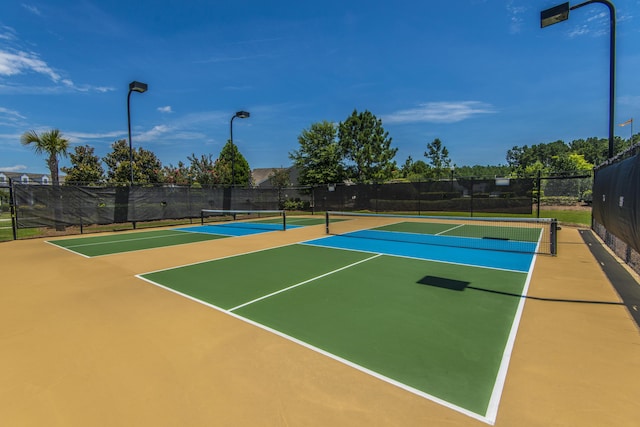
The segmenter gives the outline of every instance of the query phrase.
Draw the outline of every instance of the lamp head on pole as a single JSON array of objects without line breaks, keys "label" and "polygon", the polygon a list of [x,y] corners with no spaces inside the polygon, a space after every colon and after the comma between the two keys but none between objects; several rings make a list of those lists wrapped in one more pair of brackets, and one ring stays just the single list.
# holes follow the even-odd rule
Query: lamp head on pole
[{"label": "lamp head on pole", "polygon": [[149,86],[145,83],[140,82],[136,81],[134,81],[129,84],[129,91],[133,91],[137,92],[142,93],[146,92]]},{"label": "lamp head on pole", "polygon": [[236,112],[234,117],[237,117],[242,119],[251,117],[250,116],[250,113],[246,111],[240,111]]},{"label": "lamp head on pole", "polygon": [[569,10],[570,12],[569,2],[567,2],[545,10],[541,12],[540,17],[541,29],[551,25],[567,20],[569,17]]}]

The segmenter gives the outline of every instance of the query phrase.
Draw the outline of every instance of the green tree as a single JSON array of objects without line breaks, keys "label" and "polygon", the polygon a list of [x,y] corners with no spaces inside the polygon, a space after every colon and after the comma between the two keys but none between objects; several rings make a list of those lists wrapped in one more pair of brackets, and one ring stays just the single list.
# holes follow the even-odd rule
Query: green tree
[{"label": "green tree", "polygon": [[237,186],[249,186],[251,183],[251,173],[249,165],[246,159],[239,151],[235,143],[234,145],[229,139],[222,149],[216,162],[214,168],[215,173],[219,180],[219,184],[230,185],[234,184]]},{"label": "green tree", "polygon": [[451,163],[448,150],[437,137],[436,139],[427,145],[427,151],[424,152],[424,156],[429,160],[434,170],[436,178],[440,179],[443,175],[446,176],[450,173]]},{"label": "green tree", "polygon": [[[130,182],[131,178],[131,168],[129,160],[129,148],[126,140],[122,139],[117,141],[112,144],[112,151],[102,159],[107,167],[107,182],[114,184],[126,184]],[[152,184],[162,182],[162,166],[160,161],[153,152],[140,148],[132,150],[133,166],[133,180],[134,184]]]},{"label": "green tree", "polygon": [[170,164],[168,166],[164,166],[162,170],[162,180],[164,183],[180,185],[190,185],[192,182],[190,171],[182,161],[179,161],[177,166]]},{"label": "green tree", "polygon": [[338,131],[339,143],[345,160],[352,163],[347,167],[348,177],[359,183],[382,182],[392,178],[397,167],[394,158],[398,148],[391,148],[392,140],[382,126],[382,121],[370,112],[366,110],[360,114],[355,109],[349,118],[339,124]]},{"label": "green tree", "polygon": [[337,135],[337,127],[332,123],[324,120],[323,122],[313,123],[309,129],[305,129],[298,137],[300,148],[289,153],[289,157],[299,171],[299,183],[303,185],[317,185],[335,183],[343,181],[345,177],[341,148],[336,139]]},{"label": "green tree", "polygon": [[582,154],[574,153],[570,153],[568,154],[564,154],[554,157],[549,172],[554,175],[559,176],[568,176],[589,173],[593,170],[594,165],[586,161]]},{"label": "green tree", "polygon": [[63,231],[65,226],[61,219],[63,215],[62,202],[59,185],[59,156],[66,157],[69,145],[69,141],[62,137],[61,132],[57,129],[44,132],[39,135],[33,130],[24,133],[21,137],[21,144],[33,146],[36,154],[47,154],[47,163],[51,176],[52,183],[54,187],[54,199],[55,197],[54,207],[55,227],[56,231]]},{"label": "green tree", "polygon": [[503,165],[484,165],[462,166],[456,166],[454,167],[454,171],[457,176],[464,177],[492,178],[499,177],[506,177],[510,176],[510,170],[509,166]]},{"label": "green tree", "polygon": [[291,182],[289,173],[289,169],[281,168],[279,169],[272,169],[272,171],[268,178],[270,183],[275,188],[280,189],[291,186]]},{"label": "green tree", "polygon": [[73,183],[96,184],[104,181],[104,170],[101,164],[100,158],[94,154],[94,148],[87,145],[75,147],[74,152],[69,155],[72,167],[62,167],[61,170],[66,173],[65,183]]},{"label": "green tree", "polygon": [[197,182],[202,185],[215,185],[220,183],[220,179],[218,173],[216,170],[216,162],[213,160],[212,155],[201,155],[199,159],[193,154],[187,158],[190,162],[189,171],[189,175],[194,182]]},{"label": "green tree", "polygon": [[[538,170],[549,171],[552,167],[555,157],[566,155],[572,150],[563,141],[559,140],[554,142],[534,145],[530,147],[526,145],[522,147],[514,147],[507,152],[507,160],[511,169],[513,174],[517,176],[525,176],[529,174],[531,170]],[[541,165],[536,165],[537,162]]]},{"label": "green tree", "polygon": [[59,186],[59,157],[66,157],[69,146],[69,141],[62,137],[62,133],[58,129],[48,130],[39,135],[33,130],[24,133],[21,137],[21,141],[22,145],[32,146],[37,154],[43,154],[47,155],[47,165],[50,172],[53,185]]},{"label": "green tree", "polygon": [[400,171],[400,175],[404,178],[410,181],[419,181],[425,179],[427,179],[432,176],[432,171],[428,164],[421,160],[413,161],[412,157],[408,156]]},{"label": "green tree", "polygon": [[6,190],[0,190],[0,213],[4,212],[8,212],[10,208],[9,199],[9,192]]}]

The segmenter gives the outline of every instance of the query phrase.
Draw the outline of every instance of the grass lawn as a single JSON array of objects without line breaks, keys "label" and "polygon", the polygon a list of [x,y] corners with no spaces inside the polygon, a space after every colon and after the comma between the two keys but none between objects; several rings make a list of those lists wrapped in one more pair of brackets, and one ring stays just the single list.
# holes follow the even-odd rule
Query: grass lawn
[{"label": "grass lawn", "polygon": [[547,218],[556,218],[560,223],[565,224],[576,225],[591,226],[591,216],[592,214],[591,209],[583,210],[563,210],[559,208],[551,209],[547,209],[541,208],[540,217]]}]

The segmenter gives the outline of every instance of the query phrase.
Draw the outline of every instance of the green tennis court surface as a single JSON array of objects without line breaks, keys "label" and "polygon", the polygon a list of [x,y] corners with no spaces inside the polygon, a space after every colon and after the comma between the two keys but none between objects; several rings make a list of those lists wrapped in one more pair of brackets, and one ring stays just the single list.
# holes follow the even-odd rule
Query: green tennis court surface
[{"label": "green tennis court surface", "polygon": [[95,236],[49,241],[50,243],[87,257],[99,256],[117,253],[126,252],[169,246],[198,242],[223,238],[229,236],[201,233],[188,233],[179,231],[167,230],[153,231],[131,233],[103,236]]},{"label": "green tennis court surface", "polygon": [[435,262],[426,260],[299,244],[139,275],[144,280],[201,302],[313,349],[383,380],[487,423],[494,423],[510,353],[528,282],[528,273]]},{"label": "green tennis court surface", "polygon": [[[173,229],[140,232],[103,236],[90,236],[71,239],[64,239],[48,241],[50,243],[86,257],[91,257],[184,244],[212,240],[229,237],[249,235],[282,230],[283,224],[282,218],[269,218],[250,221],[235,221],[212,223],[202,226],[191,226]],[[288,220],[288,227],[293,228],[323,224],[325,219],[319,217],[293,217]]]}]

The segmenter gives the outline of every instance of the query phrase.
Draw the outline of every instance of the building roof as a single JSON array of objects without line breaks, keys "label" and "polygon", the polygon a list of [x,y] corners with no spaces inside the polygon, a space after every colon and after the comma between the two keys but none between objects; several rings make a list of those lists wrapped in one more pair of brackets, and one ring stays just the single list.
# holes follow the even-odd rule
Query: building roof
[{"label": "building roof", "polygon": [[0,186],[8,186],[10,180],[13,181],[22,182],[24,176],[27,178],[29,183],[46,184],[51,184],[51,177],[47,174],[42,174],[23,172],[10,172],[0,171]]},{"label": "building roof", "polygon": [[284,171],[288,171],[289,175],[290,185],[293,186],[298,186],[298,178],[299,174],[297,168],[294,166],[284,168],[257,168],[252,171],[252,179],[254,187],[271,187],[270,177],[276,170],[277,172]]}]

